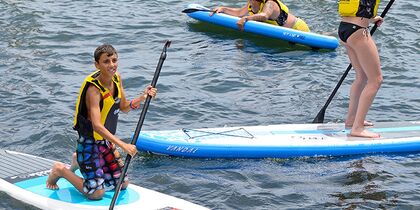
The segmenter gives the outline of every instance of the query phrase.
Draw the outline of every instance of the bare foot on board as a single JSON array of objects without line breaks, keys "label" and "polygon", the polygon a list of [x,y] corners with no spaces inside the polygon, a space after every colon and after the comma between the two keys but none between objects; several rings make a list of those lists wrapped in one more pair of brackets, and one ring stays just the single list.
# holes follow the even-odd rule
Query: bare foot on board
[{"label": "bare foot on board", "polygon": [[[373,123],[368,121],[364,121],[364,126],[367,126],[370,127],[375,125]],[[351,128],[353,125],[353,123],[349,124],[346,123],[345,126],[347,128]]]},{"label": "bare foot on board", "polygon": [[372,122],[364,121],[364,126],[369,126],[370,127],[375,125],[372,123]]},{"label": "bare foot on board", "polygon": [[360,132],[355,131],[351,131],[350,136],[358,137],[369,138],[380,138],[380,134],[369,131],[365,129]]},{"label": "bare foot on board", "polygon": [[57,184],[57,182],[61,177],[60,178],[60,173],[66,165],[62,163],[58,162],[55,162],[53,166],[46,182],[46,186],[48,189],[55,190],[59,188]]},{"label": "bare foot on board", "polygon": [[72,162],[70,167],[68,168],[73,172],[75,172],[78,168],[79,170],[79,166],[77,161],[77,157],[76,153],[73,153],[72,158]]}]

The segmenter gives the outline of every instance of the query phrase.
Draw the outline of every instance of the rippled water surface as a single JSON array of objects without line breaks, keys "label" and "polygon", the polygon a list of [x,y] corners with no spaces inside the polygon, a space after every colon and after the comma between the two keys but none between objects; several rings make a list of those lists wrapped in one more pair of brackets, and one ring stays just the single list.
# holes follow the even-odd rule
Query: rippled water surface
[{"label": "rippled water surface", "polygon": [[[304,47],[291,46],[287,43],[198,22],[180,12],[190,3],[198,3],[210,7],[220,5],[240,7],[244,1],[225,0],[188,2],[179,0],[151,1],[94,1],[0,0],[0,101],[0,148],[17,151],[68,162],[77,137],[71,127],[77,94],[84,77],[94,69],[92,53],[99,44],[111,43],[118,49],[120,60],[119,72],[123,75],[126,92],[130,98],[140,92],[151,80],[165,40],[172,40],[158,83],[159,94],[157,100],[152,101],[143,130],[162,130],[186,127],[190,128],[311,122],[326,100],[348,65],[348,60],[343,46],[333,51],[311,51]],[[133,160],[128,171],[133,183],[203,205],[213,209],[393,209],[414,209],[420,207],[420,154],[402,154],[324,158],[243,160],[218,160],[171,158],[141,154]],[[373,121],[420,121],[420,75],[419,71],[420,31],[418,27],[420,7],[417,1],[399,0],[394,3],[383,25],[374,35],[381,57],[384,82],[367,117]],[[285,2],[293,13],[304,18],[315,32],[335,35],[339,21],[335,0],[289,0]],[[326,122],[342,122],[346,112],[350,83],[355,75],[351,72],[327,110]],[[117,134],[128,142],[138,120],[139,111],[121,115]],[[0,209],[29,209],[33,208],[0,192]],[[388,1],[383,1],[380,8],[381,12]]]}]

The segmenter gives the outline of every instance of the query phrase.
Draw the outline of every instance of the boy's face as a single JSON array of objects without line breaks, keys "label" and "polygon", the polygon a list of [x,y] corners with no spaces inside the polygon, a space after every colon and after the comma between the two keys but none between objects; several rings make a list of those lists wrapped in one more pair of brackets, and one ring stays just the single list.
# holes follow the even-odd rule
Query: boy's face
[{"label": "boy's face", "polygon": [[99,61],[95,63],[96,68],[100,70],[102,74],[107,74],[108,76],[112,76],[116,73],[118,65],[118,57],[115,53],[109,56],[108,55],[107,53],[102,53],[104,54],[101,54]]}]

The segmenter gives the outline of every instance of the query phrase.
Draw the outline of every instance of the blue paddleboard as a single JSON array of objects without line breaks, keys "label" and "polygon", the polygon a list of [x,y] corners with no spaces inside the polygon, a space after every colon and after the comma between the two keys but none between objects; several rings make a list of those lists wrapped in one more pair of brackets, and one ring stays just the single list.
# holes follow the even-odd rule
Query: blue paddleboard
[{"label": "blue paddleboard", "polygon": [[381,138],[365,138],[349,136],[349,130],[345,128],[343,124],[292,124],[257,126],[229,127],[197,129],[193,128],[185,128],[177,130],[143,131],[139,137],[136,145],[139,150],[147,151],[155,154],[197,158],[282,158],[324,156],[336,156],[379,153],[391,153],[414,152],[420,151],[420,122],[383,122],[367,129],[381,134]]},{"label": "blue paddleboard", "polygon": [[[244,31],[260,35],[282,40],[303,45],[309,46],[313,48],[320,49],[335,49],[340,45],[336,37],[318,34],[316,33],[299,31],[294,29],[278,26],[273,25],[261,22],[253,21],[247,21],[244,26]],[[239,19],[240,18],[229,15],[221,13],[215,14],[212,16],[210,16],[210,9],[198,4],[190,4],[184,11],[188,16],[194,19],[213,24],[233,29],[238,30],[238,26],[236,24]]]}]

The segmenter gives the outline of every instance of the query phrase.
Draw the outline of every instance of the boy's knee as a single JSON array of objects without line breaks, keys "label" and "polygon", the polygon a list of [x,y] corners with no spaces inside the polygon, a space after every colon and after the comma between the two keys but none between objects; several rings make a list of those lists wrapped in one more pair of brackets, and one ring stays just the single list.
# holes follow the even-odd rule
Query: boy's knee
[{"label": "boy's knee", "polygon": [[87,195],[87,198],[91,200],[101,200],[103,197],[105,193],[105,190],[103,189],[99,189],[101,190],[97,190],[93,193],[89,195]]}]

